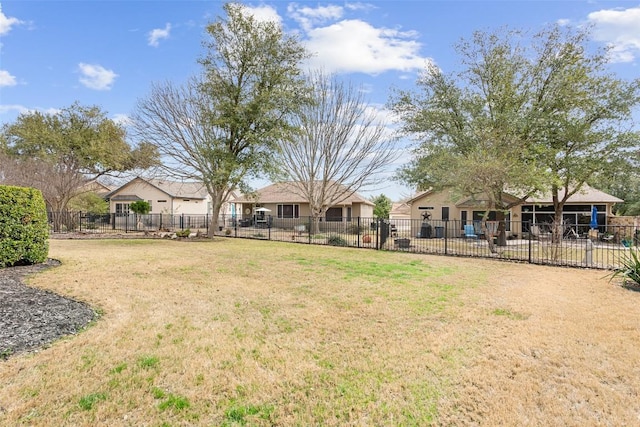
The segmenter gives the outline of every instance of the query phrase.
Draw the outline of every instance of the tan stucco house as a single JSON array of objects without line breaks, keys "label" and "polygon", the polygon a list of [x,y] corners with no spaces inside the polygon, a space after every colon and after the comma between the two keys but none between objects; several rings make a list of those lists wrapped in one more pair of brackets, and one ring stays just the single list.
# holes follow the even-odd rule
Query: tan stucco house
[{"label": "tan stucco house", "polygon": [[[464,225],[476,223],[481,220],[486,211],[487,202],[482,196],[473,198],[468,197],[464,198],[456,197],[452,190],[445,189],[440,191],[430,190],[419,193],[407,202],[411,207],[412,226],[410,231],[414,235],[420,235],[421,221],[429,221],[433,224],[443,226],[445,221],[449,221],[446,228],[448,237],[457,237],[463,234]],[[617,203],[622,203],[621,199],[585,185],[580,192],[570,197],[565,205],[563,216],[565,223],[572,224],[588,229],[591,217],[592,208],[596,207],[598,211],[598,226],[606,226],[608,217],[612,215],[612,207]],[[552,223],[554,211],[551,196],[529,197],[522,203],[511,208],[507,215],[507,234],[516,236],[529,231],[526,222],[540,225]],[[506,195],[507,201],[517,203],[517,197]],[[495,220],[495,212],[490,212],[488,220]]]},{"label": "tan stucco house", "polygon": [[[270,216],[273,226],[287,226],[291,219],[307,218],[311,215],[309,202],[300,193],[297,189],[298,183],[290,182],[283,182],[269,185],[258,190],[253,195],[244,195],[231,200],[237,206],[238,220],[252,220],[257,217],[262,218]],[[352,217],[373,218],[374,203],[355,193],[336,203],[328,209],[323,220],[327,222],[351,222]]]},{"label": "tan stucco house", "polygon": [[[211,213],[211,199],[202,183],[198,182],[180,182],[157,179],[146,179],[137,177],[104,196],[109,202],[110,213],[121,214],[127,214],[131,203],[140,200],[149,202],[151,209],[150,214],[165,214],[178,215],[182,214],[193,215],[203,215]],[[221,214],[231,214],[234,207],[228,203],[223,206]]]}]

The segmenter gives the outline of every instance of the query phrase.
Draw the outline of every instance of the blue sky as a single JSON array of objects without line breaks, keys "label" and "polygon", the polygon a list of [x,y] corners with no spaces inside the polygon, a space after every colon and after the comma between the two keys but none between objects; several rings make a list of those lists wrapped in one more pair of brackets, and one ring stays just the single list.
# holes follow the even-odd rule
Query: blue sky
[{"label": "blue sky", "polygon": [[[206,24],[222,13],[223,1],[110,1],[104,0],[66,1],[0,0],[0,124],[14,121],[19,113],[33,110],[52,111],[68,106],[77,101],[84,105],[98,105],[115,120],[126,120],[138,99],[147,95],[152,82],[169,81],[180,83],[199,71],[197,60],[203,53],[201,45]],[[593,25],[593,44],[611,44],[615,49],[610,68],[622,78],[630,79],[639,77],[640,47],[640,1],[400,1],[341,2],[279,1],[243,2],[258,17],[278,20],[287,32],[294,32],[314,55],[311,66],[320,65],[363,87],[371,103],[380,110],[381,118],[389,114],[383,109],[392,88],[412,88],[419,73],[431,61],[448,73],[459,68],[453,45],[476,30],[489,30],[504,26],[535,31],[555,22],[573,25]],[[410,194],[412,190],[390,182],[387,186],[364,192],[376,194],[383,192],[395,200]],[[405,154],[389,173],[409,158]]]}]

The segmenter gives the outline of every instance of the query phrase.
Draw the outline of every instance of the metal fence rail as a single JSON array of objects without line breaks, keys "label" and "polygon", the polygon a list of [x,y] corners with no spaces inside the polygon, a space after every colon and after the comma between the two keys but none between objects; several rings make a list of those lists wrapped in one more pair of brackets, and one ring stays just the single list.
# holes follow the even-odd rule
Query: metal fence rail
[{"label": "metal fence rail", "polygon": [[[591,230],[588,225],[569,225],[554,229],[551,225],[514,221],[506,222],[506,241],[498,242],[496,222],[460,221],[383,220],[363,217],[316,219],[310,217],[290,218],[278,218],[268,217],[259,221],[252,217],[220,216],[214,228],[215,234],[224,237],[280,241],[307,244],[342,246],[370,249],[469,257],[480,257],[550,265],[608,269],[621,267],[621,260],[640,244],[640,230],[623,226],[604,226]],[[209,215],[128,214],[54,213],[49,212],[51,233],[94,233],[108,236],[115,233],[136,233],[154,236],[163,236],[178,231],[207,234],[211,219]]]}]

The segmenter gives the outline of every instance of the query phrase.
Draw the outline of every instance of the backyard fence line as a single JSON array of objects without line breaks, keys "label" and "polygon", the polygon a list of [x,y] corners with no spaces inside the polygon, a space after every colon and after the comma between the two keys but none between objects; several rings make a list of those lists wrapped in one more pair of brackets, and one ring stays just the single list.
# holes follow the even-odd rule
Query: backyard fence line
[{"label": "backyard fence line", "polygon": [[[315,218],[309,217],[288,218],[221,215],[215,223],[214,234],[224,237],[280,241],[307,244],[342,246],[357,248],[468,257],[479,257],[549,265],[607,269],[619,268],[631,249],[635,251],[640,243],[640,230],[630,226],[599,225],[595,230],[587,224],[569,224],[555,227],[551,224],[537,224],[519,221],[505,221],[503,233],[498,233],[498,223],[493,221],[431,220],[387,219],[359,217],[342,217]],[[170,236],[178,230],[207,235],[211,221],[211,215],[131,214],[96,214],[81,212],[54,213],[48,212],[51,234],[70,233],[94,233],[107,237],[116,233],[130,233],[160,237]]]}]

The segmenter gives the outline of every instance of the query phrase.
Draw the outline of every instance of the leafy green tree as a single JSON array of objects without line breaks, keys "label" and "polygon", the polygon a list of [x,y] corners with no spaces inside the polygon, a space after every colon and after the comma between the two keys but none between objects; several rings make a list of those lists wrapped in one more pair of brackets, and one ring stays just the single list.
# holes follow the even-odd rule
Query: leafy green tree
[{"label": "leafy green tree", "polygon": [[136,226],[137,230],[143,227],[142,218],[138,218],[138,215],[146,215],[150,213],[151,207],[150,203],[144,200],[138,200],[131,203],[129,207],[134,214]]},{"label": "leafy green tree", "polygon": [[135,130],[140,138],[153,144],[167,160],[165,172],[173,178],[202,181],[212,199],[213,213],[209,230],[210,238],[216,228],[220,208],[234,189],[248,190],[247,179],[261,174],[275,165],[274,156],[278,149],[278,141],[290,139],[293,129],[288,120],[306,98],[305,83],[300,69],[301,61],[309,55],[295,37],[286,36],[276,22],[262,22],[249,15],[241,4],[225,4],[226,15],[207,26],[206,54],[199,60],[203,73],[180,87],[170,83],[153,85],[150,96],[140,101],[133,117]]},{"label": "leafy green tree", "polygon": [[106,117],[105,113],[98,107],[86,107],[75,103],[69,107],[52,114],[33,112],[21,114],[14,123],[4,125],[1,132],[5,158],[2,169],[3,180],[8,184],[33,187],[41,191],[50,210],[58,212],[66,212],[70,199],[90,189],[87,184],[102,176],[128,171],[139,168],[143,169],[158,164],[158,154],[154,147],[144,142],[133,148],[126,141],[124,128]]},{"label": "leafy green tree", "polygon": [[144,200],[138,200],[136,201],[131,203],[129,207],[132,212],[136,214],[143,215],[149,214],[151,208],[150,203]]},{"label": "leafy green tree", "polygon": [[[401,118],[404,132],[414,136],[419,142],[413,161],[399,171],[399,179],[418,188],[451,187],[461,196],[478,198],[487,202],[487,209],[502,213],[531,195],[547,191],[553,196],[557,228],[554,234],[558,238],[564,203],[597,173],[606,173],[617,158],[638,147],[638,135],[629,129],[632,109],[638,104],[639,80],[625,82],[606,72],[607,50],[588,53],[588,32],[553,26],[530,37],[518,31],[476,32],[471,40],[464,41],[456,46],[463,67],[462,71],[449,75],[434,67],[429,67],[418,82],[420,93],[396,92],[392,98],[393,109]],[[498,230],[500,243],[504,244],[504,224],[501,220]]]},{"label": "leafy green tree", "polygon": [[629,153],[629,157],[616,159],[606,173],[597,173],[588,183],[593,187],[602,190],[625,201],[614,206],[613,210],[616,215],[627,216],[640,216],[640,171],[638,159],[639,152],[634,153]]},{"label": "leafy green tree", "polygon": [[374,216],[377,218],[388,219],[392,208],[392,200],[383,194],[377,195],[379,196],[372,197],[371,201],[375,204],[374,211]]}]

